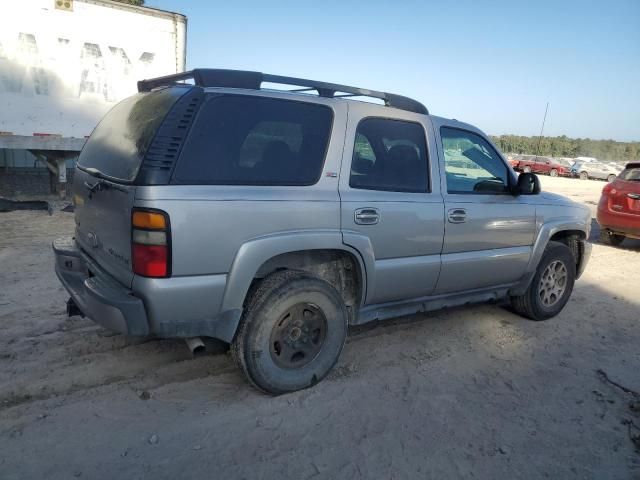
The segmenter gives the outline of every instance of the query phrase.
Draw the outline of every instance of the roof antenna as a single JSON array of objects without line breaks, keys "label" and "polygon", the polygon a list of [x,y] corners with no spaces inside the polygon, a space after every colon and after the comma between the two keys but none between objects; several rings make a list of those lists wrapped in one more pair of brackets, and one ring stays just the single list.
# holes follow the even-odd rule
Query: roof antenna
[{"label": "roof antenna", "polygon": [[548,109],[549,105],[549,102],[547,102],[546,105],[544,116],[540,133],[537,149],[537,155],[540,155],[540,149],[542,136],[545,123]]}]

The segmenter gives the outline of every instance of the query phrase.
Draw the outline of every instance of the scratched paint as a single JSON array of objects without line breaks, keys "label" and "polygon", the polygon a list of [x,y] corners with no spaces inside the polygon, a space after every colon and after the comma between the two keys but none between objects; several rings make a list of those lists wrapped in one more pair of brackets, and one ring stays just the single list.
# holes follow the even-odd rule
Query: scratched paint
[{"label": "scratched paint", "polygon": [[184,70],[184,17],[161,13],[150,15],[125,8],[106,7],[97,2],[74,1],[73,12],[54,9],[54,0],[28,0],[14,3],[0,14],[0,131],[29,136],[36,132],[59,134],[66,137],[81,137],[89,135],[101,117],[117,102],[135,93],[137,80],[173,73]]}]

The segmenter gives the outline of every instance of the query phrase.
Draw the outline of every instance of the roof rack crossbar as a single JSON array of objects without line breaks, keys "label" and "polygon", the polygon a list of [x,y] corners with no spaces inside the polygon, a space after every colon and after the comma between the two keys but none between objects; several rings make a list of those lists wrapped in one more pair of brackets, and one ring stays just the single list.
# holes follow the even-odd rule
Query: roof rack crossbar
[{"label": "roof rack crossbar", "polygon": [[428,114],[427,108],[419,102],[410,98],[384,92],[343,85],[312,80],[247,71],[218,69],[195,69],[190,71],[144,80],[138,81],[138,91],[142,92],[149,91],[155,88],[172,85],[187,80],[193,80],[195,85],[202,87],[219,87],[253,89],[259,90],[263,82],[303,87],[303,88],[290,91],[298,92],[316,90],[320,96],[325,97],[358,96],[375,98],[383,100],[386,106],[392,107],[421,114]]}]

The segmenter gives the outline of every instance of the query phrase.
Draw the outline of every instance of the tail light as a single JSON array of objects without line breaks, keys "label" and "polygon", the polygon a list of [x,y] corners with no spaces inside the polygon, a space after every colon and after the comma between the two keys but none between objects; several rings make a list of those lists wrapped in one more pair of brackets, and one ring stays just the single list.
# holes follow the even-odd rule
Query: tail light
[{"label": "tail light", "polygon": [[614,194],[616,193],[615,188],[614,188],[612,183],[609,183],[605,185],[602,191],[603,196],[604,195],[607,195],[611,193]]},{"label": "tail light", "polygon": [[146,277],[161,278],[170,276],[171,257],[170,240],[170,228],[169,217],[165,212],[158,210],[134,209],[132,215],[132,264],[134,273]]}]

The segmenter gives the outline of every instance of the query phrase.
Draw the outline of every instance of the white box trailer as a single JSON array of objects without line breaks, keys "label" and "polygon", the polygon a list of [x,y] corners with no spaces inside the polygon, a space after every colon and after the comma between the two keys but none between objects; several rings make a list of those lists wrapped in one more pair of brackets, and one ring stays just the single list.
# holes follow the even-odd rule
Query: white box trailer
[{"label": "white box trailer", "polygon": [[0,148],[30,150],[64,181],[65,168],[58,168],[66,158],[76,156],[99,120],[115,103],[137,92],[137,80],[181,72],[185,70],[187,18],[180,14],[106,0],[21,0],[4,4],[0,13]]}]

